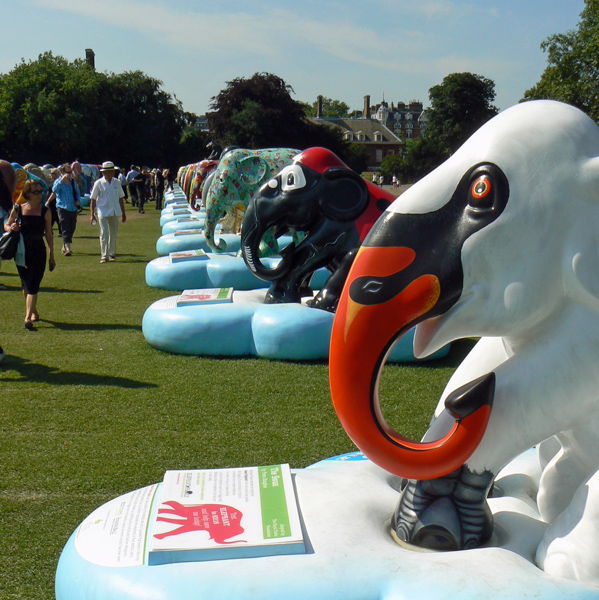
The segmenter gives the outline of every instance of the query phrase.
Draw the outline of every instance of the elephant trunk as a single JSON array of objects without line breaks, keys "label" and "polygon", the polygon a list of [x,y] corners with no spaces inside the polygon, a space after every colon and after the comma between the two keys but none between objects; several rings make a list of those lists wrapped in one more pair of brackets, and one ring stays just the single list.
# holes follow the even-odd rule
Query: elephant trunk
[{"label": "elephant trunk", "polygon": [[374,462],[388,471],[410,479],[431,479],[443,476],[462,466],[479,444],[489,419],[494,386],[488,382],[463,391],[446,406],[439,438],[417,442],[404,438],[385,422],[379,405],[378,390],[381,371],[395,341],[418,323],[446,312],[459,298],[461,291],[461,277],[446,277],[436,269],[430,269],[430,248],[402,244],[368,247],[368,237],[359,251],[346,282],[337,310],[332,332],[329,365],[331,392],[335,409],[342,424],[356,445]]},{"label": "elephant trunk", "polygon": [[209,248],[214,252],[224,252],[227,246],[226,242],[221,238],[216,244],[214,237],[215,232],[218,222],[225,214],[218,209],[218,203],[216,197],[220,192],[217,186],[213,184],[216,174],[215,170],[207,179],[204,188],[207,194],[202,196],[206,209],[206,214],[204,226],[204,237]]},{"label": "elephant trunk", "polygon": [[278,279],[287,275],[291,269],[292,265],[292,257],[296,248],[293,242],[280,252],[282,258],[276,267],[267,267],[260,259],[259,253],[260,243],[266,231],[276,224],[260,218],[256,209],[256,203],[253,199],[247,207],[242,226],[241,243],[242,255],[249,269],[258,277],[266,281],[273,281]]}]

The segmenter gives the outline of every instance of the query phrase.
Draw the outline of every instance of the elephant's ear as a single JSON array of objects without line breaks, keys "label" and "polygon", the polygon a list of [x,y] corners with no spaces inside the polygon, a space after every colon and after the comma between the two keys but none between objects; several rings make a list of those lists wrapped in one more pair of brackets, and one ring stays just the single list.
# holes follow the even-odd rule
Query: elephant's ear
[{"label": "elephant's ear", "polygon": [[262,157],[256,156],[247,156],[239,161],[239,171],[241,180],[247,185],[252,186],[259,186],[269,176],[270,170],[267,162]]},{"label": "elephant's ear", "polygon": [[323,174],[327,184],[320,196],[319,201],[320,209],[325,216],[333,220],[345,222],[355,220],[367,209],[369,202],[369,193],[368,188],[363,178],[353,171],[338,167],[332,167]]},{"label": "elephant's ear", "polygon": [[594,311],[599,313],[599,192],[599,157],[595,157],[584,163],[580,178],[583,182],[580,198],[585,201],[579,211],[578,217],[574,222],[565,241],[564,268],[566,293],[572,298]]}]

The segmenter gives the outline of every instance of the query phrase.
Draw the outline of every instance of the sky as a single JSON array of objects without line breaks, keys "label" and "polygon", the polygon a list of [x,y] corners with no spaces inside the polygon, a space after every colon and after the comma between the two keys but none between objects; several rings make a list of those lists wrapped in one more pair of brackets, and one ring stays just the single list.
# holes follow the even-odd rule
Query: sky
[{"label": "sky", "polygon": [[539,44],[550,35],[576,28],[585,0],[301,0],[297,2],[262,0],[99,0],[12,0],[2,2],[0,18],[4,24],[0,57],[0,73],[8,73],[22,60],[29,62],[48,50],[71,61],[84,58],[87,47],[94,51],[97,71],[119,73],[138,70],[163,82],[163,89],[182,102],[184,110],[201,115],[209,110],[212,99],[233,79],[250,77],[257,72],[275,73],[293,88],[293,99],[313,104],[319,94],[345,102],[353,110],[362,110],[365,95],[371,95],[371,103],[420,101],[429,106],[428,91],[450,73],[471,72],[495,81],[496,105],[501,111],[520,101],[525,91],[537,83],[547,63]]}]

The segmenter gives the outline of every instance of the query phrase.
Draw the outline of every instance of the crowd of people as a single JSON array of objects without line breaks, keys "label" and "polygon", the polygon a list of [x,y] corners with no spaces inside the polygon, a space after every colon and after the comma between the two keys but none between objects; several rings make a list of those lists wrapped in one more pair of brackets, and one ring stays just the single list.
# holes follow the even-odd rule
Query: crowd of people
[{"label": "crowd of people", "polygon": [[[14,258],[25,300],[25,312],[24,327],[29,330],[34,329],[34,323],[40,319],[37,304],[39,289],[47,267],[51,272],[56,266],[54,255],[54,224],[58,226],[58,236],[62,238],[62,254],[67,257],[73,255],[72,244],[83,197],[89,191],[81,174],[81,166],[77,160],[49,170],[49,183],[36,176],[30,174],[17,186],[17,176],[12,165],[6,161],[0,161],[0,219],[3,223],[4,232],[17,232],[21,234],[17,252]],[[99,170],[100,177],[96,179],[89,193],[90,223],[99,225],[100,263],[114,262],[117,255],[117,236],[119,220],[124,223],[127,218],[125,204],[129,204],[143,214],[146,201],[154,202],[156,210],[161,210],[165,191],[173,190],[176,174],[170,169],[131,166],[128,172],[115,166],[112,161],[105,161]],[[0,361],[4,353],[0,347]]]}]

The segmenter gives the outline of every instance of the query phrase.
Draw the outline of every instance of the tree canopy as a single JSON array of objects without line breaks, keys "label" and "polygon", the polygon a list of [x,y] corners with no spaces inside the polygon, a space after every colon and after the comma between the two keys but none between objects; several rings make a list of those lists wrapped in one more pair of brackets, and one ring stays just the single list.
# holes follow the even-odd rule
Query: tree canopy
[{"label": "tree canopy", "polygon": [[[325,118],[350,118],[350,107],[345,102],[327,97],[323,97],[322,104],[322,116]],[[304,105],[305,114],[310,117],[316,117],[318,109],[318,100],[309,105],[309,104]]]},{"label": "tree canopy", "polygon": [[427,174],[438,166],[483,124],[497,114],[498,110],[492,103],[495,99],[494,82],[481,76],[469,73],[456,73],[446,76],[440,84],[429,89],[429,97],[432,106],[427,111],[426,137],[407,140],[404,156],[386,156],[380,168],[386,176],[398,175],[404,181],[414,182]]},{"label": "tree canopy", "polygon": [[315,146],[322,146],[328,148],[353,167],[352,160],[354,156],[339,130],[325,125],[318,125],[308,120],[304,111],[306,106],[292,98],[293,88],[278,76],[268,73],[256,73],[249,78],[237,78],[227,83],[225,88],[211,101],[211,111],[207,115],[212,136],[223,147],[234,145],[247,148],[287,147],[302,149]]},{"label": "tree canopy", "polygon": [[595,121],[599,122],[599,0],[585,0],[585,7],[581,13],[577,29],[552,35],[542,42],[541,47],[547,54],[547,66],[538,83],[524,93],[523,100],[542,99],[554,99],[574,105],[590,115]]},{"label": "tree canopy", "polygon": [[429,98],[432,106],[428,111],[427,137],[435,138],[449,153],[453,153],[460,146],[481,126],[498,113],[498,109],[492,104],[495,98],[495,85],[493,81],[476,74],[466,72],[447,75],[440,84],[429,89]]},{"label": "tree canopy", "polygon": [[57,163],[78,158],[83,162],[96,163],[109,159],[124,166],[133,162],[154,165],[163,164],[176,165],[187,160],[186,152],[193,151],[197,161],[197,145],[204,147],[207,140],[203,138],[181,146],[182,135],[198,120],[196,116],[184,111],[180,102],[162,89],[162,82],[137,71],[118,74],[97,72],[83,60],[70,61],[46,51],[34,61],[21,61],[10,73],[0,75],[0,156],[14,162]]}]

